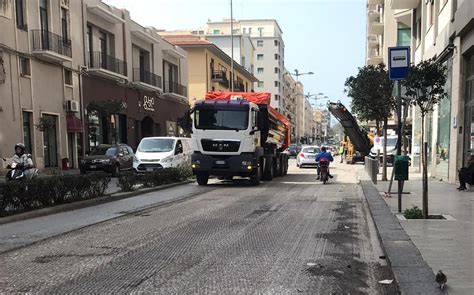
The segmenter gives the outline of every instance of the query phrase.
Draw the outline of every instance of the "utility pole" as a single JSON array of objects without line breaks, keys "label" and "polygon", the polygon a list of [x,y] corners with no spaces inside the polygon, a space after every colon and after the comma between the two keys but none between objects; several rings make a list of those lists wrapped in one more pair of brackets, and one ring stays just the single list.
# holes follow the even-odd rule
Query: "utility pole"
[{"label": "utility pole", "polygon": [[231,73],[230,77],[231,81],[231,92],[235,91],[234,90],[234,43],[233,16],[233,7],[232,0],[230,0],[231,18]]}]

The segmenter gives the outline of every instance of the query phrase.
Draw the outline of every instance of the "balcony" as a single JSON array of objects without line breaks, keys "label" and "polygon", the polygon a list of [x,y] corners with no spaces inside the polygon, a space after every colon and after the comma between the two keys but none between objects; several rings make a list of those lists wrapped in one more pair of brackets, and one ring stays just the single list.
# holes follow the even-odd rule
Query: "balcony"
[{"label": "balcony", "polygon": [[367,1],[369,5],[378,4],[383,4],[384,2],[384,0],[369,0]]},{"label": "balcony", "polygon": [[213,71],[212,76],[212,80],[213,82],[217,82],[223,86],[227,88],[231,87],[230,86],[229,80],[227,79],[227,75],[225,71]]},{"label": "balcony", "polygon": [[371,20],[369,18],[369,22],[368,27],[369,25],[368,32],[369,34],[380,35],[382,35],[384,32],[384,26],[383,19],[382,15]]},{"label": "balcony", "polygon": [[95,52],[89,52],[89,67],[88,71],[92,74],[98,76],[114,80],[127,80],[127,63],[114,57],[101,52],[93,51]]},{"label": "balcony", "polygon": [[234,81],[234,91],[239,92],[245,92],[245,87],[243,83],[239,81]]},{"label": "balcony", "polygon": [[164,93],[163,95],[168,97],[185,100],[186,102],[188,101],[187,94],[187,87],[173,81],[165,81],[163,86]]},{"label": "balcony", "polygon": [[72,61],[71,40],[64,38],[63,37],[45,30],[32,30],[33,50],[33,54],[39,58],[49,61],[56,62],[63,62]]},{"label": "balcony", "polygon": [[368,43],[368,47],[371,48],[373,48],[381,45],[379,41],[380,40],[378,36],[374,35],[368,35],[367,39]]},{"label": "balcony", "polygon": [[134,68],[133,71],[133,84],[139,88],[149,91],[156,91],[161,92],[162,90],[162,78],[158,75],[152,73],[143,69],[139,68]]},{"label": "balcony", "polygon": [[383,9],[382,5],[369,5],[368,8],[368,16],[369,22],[376,21],[382,16],[383,16]]},{"label": "balcony", "polygon": [[417,8],[420,3],[420,0],[391,0],[390,3],[391,8],[394,9],[413,9]]}]

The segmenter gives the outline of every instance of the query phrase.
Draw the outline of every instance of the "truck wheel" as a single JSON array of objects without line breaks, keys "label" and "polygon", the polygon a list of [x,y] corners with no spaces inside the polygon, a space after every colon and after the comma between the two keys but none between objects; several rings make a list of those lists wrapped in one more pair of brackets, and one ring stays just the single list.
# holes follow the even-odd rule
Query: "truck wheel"
[{"label": "truck wheel", "polygon": [[264,181],[269,181],[273,180],[274,175],[273,172],[273,158],[271,157],[265,159],[265,163],[264,167],[263,178]]},{"label": "truck wheel", "polygon": [[283,176],[287,175],[288,171],[288,156],[285,155],[283,158]]},{"label": "truck wheel", "polygon": [[279,158],[275,158],[274,173],[275,177],[279,177],[283,175],[282,172],[282,157],[277,157]]},{"label": "truck wheel", "polygon": [[261,170],[262,168],[260,164],[257,168],[257,169],[254,174],[250,178],[250,182],[252,186],[258,186],[260,184],[261,178]]},{"label": "truck wheel", "polygon": [[204,173],[200,173],[196,174],[197,183],[202,186],[207,185],[208,183],[209,175]]}]

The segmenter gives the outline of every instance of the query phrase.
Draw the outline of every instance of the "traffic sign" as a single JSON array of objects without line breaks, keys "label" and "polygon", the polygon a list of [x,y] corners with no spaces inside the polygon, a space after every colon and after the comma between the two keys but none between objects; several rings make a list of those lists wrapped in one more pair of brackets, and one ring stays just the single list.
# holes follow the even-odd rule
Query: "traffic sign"
[{"label": "traffic sign", "polygon": [[390,80],[402,80],[406,78],[408,74],[410,65],[410,47],[390,47],[388,52],[389,56],[389,76]]}]

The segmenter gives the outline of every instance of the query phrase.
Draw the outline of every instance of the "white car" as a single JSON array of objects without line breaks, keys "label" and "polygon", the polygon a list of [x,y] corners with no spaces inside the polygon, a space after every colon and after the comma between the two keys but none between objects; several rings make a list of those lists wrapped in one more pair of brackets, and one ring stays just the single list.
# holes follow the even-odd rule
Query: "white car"
[{"label": "white car", "polygon": [[146,137],[141,140],[136,152],[133,164],[134,171],[139,173],[150,172],[164,168],[187,166],[191,167],[191,156],[192,152],[191,143],[191,139],[187,138],[171,137]]},{"label": "white car", "polygon": [[296,158],[297,167],[301,168],[304,166],[316,166],[316,162],[315,159],[317,155],[321,152],[320,148],[317,146],[306,146],[302,148],[302,149],[298,154]]}]

